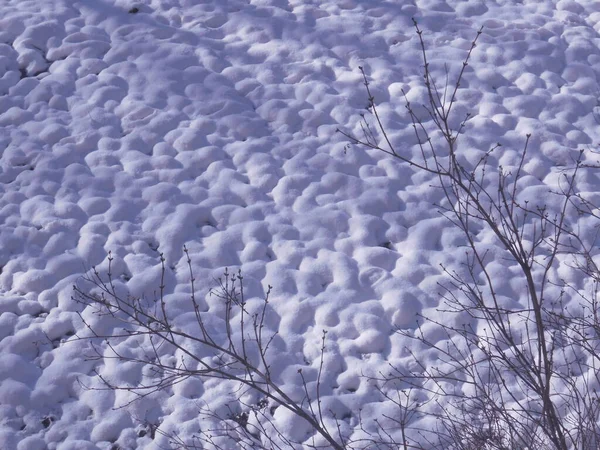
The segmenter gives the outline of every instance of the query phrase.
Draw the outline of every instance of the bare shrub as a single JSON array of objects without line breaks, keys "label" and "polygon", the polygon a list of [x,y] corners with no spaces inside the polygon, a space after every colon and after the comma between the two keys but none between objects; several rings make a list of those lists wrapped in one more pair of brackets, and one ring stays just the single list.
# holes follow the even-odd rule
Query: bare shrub
[{"label": "bare shrub", "polygon": [[[305,393],[300,397],[287,393],[273,374],[270,347],[277,334],[268,331],[264,323],[269,310],[270,285],[262,305],[251,313],[245,299],[242,273],[225,273],[217,282],[218,287],[210,292],[224,304],[224,316],[221,327],[215,330],[195,295],[195,281],[188,249],[184,248],[190,273],[191,294],[189,300],[194,319],[180,323],[170,313],[164,297],[165,259],[161,254],[162,278],[157,299],[149,300],[122,295],[116,286],[112,271],[113,256],[108,256],[108,272],[104,278],[95,268],[74,287],[74,299],[92,310],[96,316],[108,316],[118,323],[104,334],[80,313],[81,319],[89,331],[88,335],[77,338],[91,340],[94,354],[90,358],[103,362],[111,360],[142,365],[150,375],[137,385],[117,384],[96,371],[105,389],[135,393],[135,399],[168,389],[191,377],[203,379],[214,378],[233,383],[232,391],[237,395],[237,407],[228,406],[227,411],[214,411],[210,405],[199,407],[198,414],[212,424],[206,427],[190,440],[186,441],[174,434],[167,435],[171,444],[180,448],[210,448],[279,449],[296,448],[299,444],[283,434],[275,425],[273,414],[277,408],[284,408],[307,422],[314,434],[312,448],[344,448],[342,434],[332,434],[327,427],[319,393],[322,370],[325,338],[323,333],[320,367],[315,383],[311,383],[303,376],[302,367],[297,370]],[[120,350],[119,344],[129,339],[141,339],[149,350],[138,357]],[[246,398],[256,399],[253,403],[247,403]]]},{"label": "bare shrub", "polygon": [[[211,423],[190,441],[167,433],[173,446],[181,448],[276,448],[509,450],[575,449],[588,450],[600,448],[600,330],[598,294],[600,279],[596,233],[583,232],[579,221],[600,219],[593,197],[577,191],[579,173],[596,167],[585,164],[583,151],[573,158],[571,166],[560,169],[554,191],[541,201],[523,196],[527,181],[530,136],[526,136],[517,164],[511,168],[499,167],[492,162],[502,145],[497,144],[470,162],[460,147],[460,135],[466,131],[471,116],[455,117],[460,85],[482,30],[478,32],[452,85],[447,79],[439,88],[432,76],[422,30],[414,23],[423,57],[423,78],[427,100],[424,105],[412,105],[404,92],[406,110],[411,121],[420,157],[411,157],[396,147],[379,113],[365,71],[361,68],[368,97],[368,112],[362,116],[359,134],[337,130],[354,144],[383,153],[436,180],[444,196],[438,209],[463,235],[466,248],[464,263],[461,267],[442,267],[448,281],[440,286],[440,311],[457,319],[441,322],[432,317],[418,316],[416,328],[397,330],[405,337],[438,354],[440,364],[431,367],[415,352],[412,367],[393,367],[370,380],[379,396],[391,408],[372,423],[360,422],[354,440],[344,434],[337,418],[322,408],[320,387],[326,338],[323,333],[320,364],[315,382],[309,382],[300,368],[298,374],[303,390],[301,397],[287,392],[271,371],[270,347],[275,336],[264,327],[269,308],[268,294],[259,310],[250,310],[244,298],[242,274],[225,273],[213,294],[224,303],[223,329],[213,332],[195,295],[194,278],[187,250],[191,289],[190,310],[194,314],[193,330],[176,324],[164,303],[164,280],[156,300],[150,301],[120,295],[113,282],[110,265],[105,278],[95,269],[83,279],[87,286],[75,285],[75,298],[99,315],[110,316],[122,326],[101,331],[81,315],[90,332],[81,339],[91,339],[99,362],[111,359],[150,367],[152,376],[137,386],[115,384],[98,374],[106,389],[131,391],[141,397],[170,388],[188,377],[215,378],[238,385],[238,404],[220,412],[205,404],[198,412]],[[284,408],[308,423],[313,433],[312,443],[300,444],[278,429],[273,416],[273,408]],[[512,279],[523,287],[517,298],[507,298],[501,294],[504,280],[495,276],[494,263],[510,268]],[[116,344],[133,336],[144,340],[151,352],[139,357],[123,354]],[[434,417],[438,427],[420,429],[419,418]],[[446,337],[440,341],[429,338],[432,326]],[[254,402],[245,401],[250,391]],[[428,394],[426,400],[414,393]],[[182,356],[173,364],[174,354]]]},{"label": "bare shrub", "polygon": [[[571,168],[561,168],[556,189],[543,200],[523,198],[530,137],[526,137],[518,163],[514,168],[493,167],[490,162],[502,145],[496,144],[471,164],[460,149],[460,138],[471,116],[456,118],[454,113],[461,81],[482,30],[475,37],[454,83],[446,82],[440,89],[432,77],[422,30],[414,23],[421,45],[427,102],[419,107],[426,115],[421,117],[404,92],[406,110],[411,120],[420,154],[418,158],[407,156],[393,143],[379,113],[365,71],[361,68],[369,101],[368,114],[362,116],[361,135],[337,130],[357,145],[385,153],[419,172],[426,172],[436,177],[445,199],[436,207],[462,232],[468,249],[463,266],[458,268],[442,267],[449,281],[440,286],[443,301],[438,311],[454,314],[458,321],[467,318],[465,325],[454,325],[421,315],[416,330],[397,330],[403,335],[437,351],[441,362],[438,367],[429,367],[413,354],[418,370],[396,367],[377,380],[384,385],[394,379],[428,391],[439,406],[439,427],[435,434],[420,432],[432,447],[448,449],[596,449],[600,445],[599,404],[598,390],[600,350],[597,294],[600,271],[597,265],[596,234],[583,233],[577,221],[583,216],[598,218],[597,207],[584,195],[576,191],[579,172],[586,169],[583,151],[573,158]],[[494,276],[493,263],[511,267],[513,283],[519,282],[522,288],[518,299],[508,299],[499,294],[503,280]],[[443,330],[447,340],[436,343],[429,339],[424,324]],[[558,274],[571,266],[573,278],[564,279]],[[482,230],[495,238],[492,244],[481,239]],[[501,249],[492,255],[491,248]]]}]

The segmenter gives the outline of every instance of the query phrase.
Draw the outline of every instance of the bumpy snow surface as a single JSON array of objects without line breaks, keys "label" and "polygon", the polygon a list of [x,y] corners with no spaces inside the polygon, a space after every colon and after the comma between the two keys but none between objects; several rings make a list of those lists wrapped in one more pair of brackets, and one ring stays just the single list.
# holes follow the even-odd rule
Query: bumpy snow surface
[{"label": "bumpy snow surface", "polygon": [[[393,141],[407,156],[420,154],[400,90],[416,103],[424,100],[420,46],[410,18],[417,18],[428,48],[433,76],[444,83],[446,62],[450,78],[456,75],[478,29],[484,27],[457,96],[456,117],[472,112],[460,145],[463,158],[475,160],[498,141],[503,147],[490,166],[515,167],[527,133],[532,133],[523,194],[542,200],[555,184],[557,168],[567,166],[580,148],[594,148],[600,128],[593,115],[600,89],[600,5],[597,1],[359,0],[0,0],[0,449],[7,450],[169,449],[169,438],[151,430],[153,426],[184,441],[203,427],[200,408],[240,413],[239,392],[217,379],[193,378],[132,403],[133,393],[105,391],[95,372],[117,384],[135,386],[144,370],[134,364],[94,360],[90,341],[75,338],[87,334],[79,313],[106,334],[117,326],[72,300],[73,287],[92,265],[106,275],[108,251],[112,251],[114,280],[132,296],[154,299],[161,283],[160,252],[166,263],[164,296],[170,317],[193,320],[188,267],[182,246],[188,247],[196,280],[195,287],[205,320],[220,334],[224,310],[209,292],[225,269],[243,272],[248,301],[260,300],[273,285],[264,328],[279,335],[273,342],[273,375],[289,395],[302,400],[301,367],[312,390],[320,361],[321,335],[327,329],[320,393],[325,409],[335,412],[346,435],[360,437],[359,410],[365,428],[380,415],[394,413],[365,377],[413,361],[406,348],[416,344],[395,331],[415,328],[417,312],[442,320],[438,283],[446,279],[440,265],[455,267],[465,260],[464,238],[433,204],[443,199],[435,177],[418,172],[382,153],[352,145],[335,129],[358,132],[367,100],[359,67],[363,65]],[[300,443],[312,435],[304,422],[279,407],[272,418],[285,434]],[[501,295],[515,299],[523,298],[506,269]],[[150,351],[149,340],[131,339],[119,347]],[[594,192],[599,186],[592,172],[579,188]],[[424,362],[436,364],[435,351],[423,353]]]}]

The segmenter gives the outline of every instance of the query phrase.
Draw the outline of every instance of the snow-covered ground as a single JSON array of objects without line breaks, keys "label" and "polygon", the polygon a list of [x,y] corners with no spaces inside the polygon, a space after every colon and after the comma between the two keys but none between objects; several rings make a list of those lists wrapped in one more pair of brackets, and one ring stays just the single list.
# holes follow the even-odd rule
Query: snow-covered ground
[{"label": "snow-covered ground", "polygon": [[[152,296],[160,284],[160,251],[167,260],[165,297],[185,313],[190,280],[183,245],[190,249],[198,297],[212,304],[207,294],[225,268],[244,271],[247,298],[263,298],[267,285],[273,285],[267,327],[281,336],[286,356],[272,362],[286,389],[301,387],[297,370],[286,371],[279,361],[318,368],[322,330],[328,330],[321,392],[323,401],[341,413],[350,428],[359,426],[356,412],[362,408],[366,422],[386,409],[363,376],[409,361],[408,341],[394,330],[414,327],[416,312],[437,316],[439,282],[445,279],[439,264],[451,267],[464,259],[460,233],[431,206],[442,197],[433,177],[421,174],[383,154],[351,146],[335,129],[356,130],[367,100],[358,66],[364,67],[398,148],[417,154],[410,119],[405,112],[402,89],[414,100],[423,100],[421,53],[411,20],[415,16],[423,30],[435,78],[444,80],[444,62],[455,74],[479,27],[484,27],[458,95],[457,114],[473,113],[462,142],[466,157],[478,155],[499,141],[504,147],[496,163],[514,165],[527,133],[533,133],[526,170],[532,197],[554,183],[553,169],[570,162],[574,152],[597,144],[600,127],[593,117],[600,90],[600,3],[596,1],[362,0],[0,0],[0,449],[9,450],[155,449],[168,444],[166,437],[139,432],[148,422],[184,437],[198,430],[198,404],[219,407],[236,398],[213,381],[190,381],[120,409],[129,397],[112,392],[86,389],[81,384],[98,386],[93,370],[122,383],[135,382],[139,369],[127,364],[103,364],[86,359],[86,341],[58,345],[83,329],[71,286],[94,264],[104,271],[108,250],[115,257],[114,272],[133,296]],[[280,416],[281,429],[302,440],[303,424]],[[600,185],[591,174],[581,188],[593,193]],[[507,283],[503,295],[519,299],[518,288]],[[222,314],[217,305],[205,314]]]}]

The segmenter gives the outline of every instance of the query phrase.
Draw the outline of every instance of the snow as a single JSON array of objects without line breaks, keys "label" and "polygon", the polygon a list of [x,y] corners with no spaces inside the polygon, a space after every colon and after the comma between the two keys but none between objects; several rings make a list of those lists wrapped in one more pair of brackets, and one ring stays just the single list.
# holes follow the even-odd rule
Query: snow
[{"label": "snow", "polygon": [[[196,431],[198,403],[218,410],[232,400],[227,382],[188,380],[172,389],[127,405],[133,398],[131,394],[87,389],[82,385],[100,386],[93,370],[122,383],[136,384],[145,376],[137,365],[89,360],[90,346],[82,341],[64,343],[86,332],[78,313],[108,334],[117,325],[107,317],[97,317],[72,299],[72,287],[91,266],[106,274],[109,250],[117,288],[135,297],[155,298],[161,282],[160,251],[166,260],[165,293],[170,311],[182,326],[195,320],[189,301],[189,274],[183,247],[190,248],[198,301],[218,334],[224,311],[218,299],[207,294],[225,268],[243,270],[249,304],[264,297],[267,285],[273,285],[265,328],[276,333],[274,369],[286,389],[302,397],[298,366],[314,384],[319,364],[322,330],[328,330],[322,391],[324,404],[344,419],[344,431],[360,433],[354,412],[362,408],[365,421],[390,408],[370,389],[362,375],[388,369],[388,361],[408,361],[405,349],[415,345],[393,331],[414,329],[418,313],[437,314],[442,267],[455,267],[464,257],[464,237],[433,207],[442,197],[433,179],[377,152],[349,146],[336,129],[359,131],[359,115],[367,103],[358,66],[364,67],[392,139],[404,155],[420,155],[401,94],[404,89],[417,110],[424,99],[420,47],[410,19],[416,17],[424,34],[433,74],[438,80],[458,69],[479,27],[485,27],[458,93],[456,117],[472,112],[463,140],[465,160],[474,161],[498,141],[504,148],[490,163],[515,169],[527,133],[532,133],[522,192],[523,198],[545,198],[556,181],[553,169],[570,163],[580,148],[593,147],[600,137],[593,113],[598,101],[600,5],[590,0],[530,2],[462,0],[372,1],[242,0],[193,2],[184,0],[94,0],[41,2],[1,0],[0,29],[0,448],[7,450],[61,450],[157,448],[168,443],[164,436],[139,433],[140,426],[162,423],[161,429],[185,435]],[[302,440],[311,434],[305,422],[279,407],[273,421],[294,439]],[[512,268],[499,262],[488,269],[498,279],[509,279]],[[507,283],[499,294],[510,305],[522,287]],[[125,341],[122,351],[143,352],[144,343]],[[594,176],[584,180],[584,191],[595,192],[600,185]]]}]

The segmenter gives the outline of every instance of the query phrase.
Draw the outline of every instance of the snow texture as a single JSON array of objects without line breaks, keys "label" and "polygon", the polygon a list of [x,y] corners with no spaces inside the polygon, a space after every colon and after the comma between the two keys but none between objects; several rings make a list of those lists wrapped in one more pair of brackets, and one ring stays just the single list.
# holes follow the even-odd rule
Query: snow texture
[{"label": "snow texture", "polygon": [[[244,271],[248,299],[262,299],[268,284],[273,286],[267,325],[281,337],[275,369],[288,391],[301,388],[296,366],[318,370],[321,330],[328,330],[322,391],[324,403],[337,412],[362,410],[365,421],[387,410],[362,376],[410,360],[404,348],[412,344],[393,330],[415,327],[417,313],[436,314],[441,267],[459,264],[464,255],[462,235],[431,206],[442,197],[434,180],[382,154],[353,147],[335,129],[359,130],[359,116],[367,101],[358,67],[363,65],[395,143],[408,155],[419,155],[400,90],[417,103],[424,99],[420,47],[410,19],[415,16],[424,32],[434,78],[444,79],[446,62],[455,74],[479,27],[485,27],[458,94],[457,117],[472,112],[463,143],[464,157],[473,161],[498,141],[504,149],[494,162],[508,168],[515,165],[526,134],[533,133],[523,195],[542,198],[554,182],[554,169],[570,162],[577,149],[597,144],[599,128],[593,117],[600,85],[600,3],[593,1],[369,0],[101,0],[0,0],[0,448],[7,450],[55,450],[155,449],[168,444],[165,437],[140,430],[149,423],[184,436],[197,431],[198,403],[222,409],[234,397],[219,380],[192,380],[121,409],[131,399],[125,393],[84,389],[100,385],[93,369],[118,382],[135,384],[143,375],[139,366],[89,360],[87,341],[63,342],[84,331],[78,312],[110,332],[113,323],[92,318],[72,297],[72,286],[92,265],[106,271],[107,251],[113,252],[113,275],[130,295],[152,297],[160,282],[160,251],[167,261],[165,296],[175,316],[188,314],[189,275],[182,246],[189,247],[198,296],[219,324],[219,304],[207,294],[225,268]],[[281,410],[274,415],[277,425],[296,440],[307,435],[306,424]],[[519,287],[506,283],[499,295],[517,299]],[[583,190],[597,192],[599,181],[590,176]],[[347,414],[345,428],[358,428],[358,416]],[[497,277],[510,277],[510,267],[497,265]],[[142,344],[129,342],[132,353]]]}]

